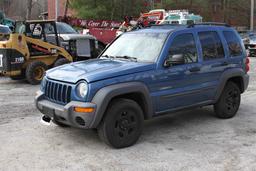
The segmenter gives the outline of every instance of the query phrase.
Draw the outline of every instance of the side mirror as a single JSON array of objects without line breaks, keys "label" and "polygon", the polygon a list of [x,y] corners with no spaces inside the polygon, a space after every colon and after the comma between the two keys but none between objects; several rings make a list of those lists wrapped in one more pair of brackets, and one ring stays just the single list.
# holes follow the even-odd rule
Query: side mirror
[{"label": "side mirror", "polygon": [[165,67],[169,67],[175,65],[180,65],[185,63],[185,60],[183,54],[174,54],[176,55],[172,55],[168,56],[168,57],[165,62],[164,65]]}]

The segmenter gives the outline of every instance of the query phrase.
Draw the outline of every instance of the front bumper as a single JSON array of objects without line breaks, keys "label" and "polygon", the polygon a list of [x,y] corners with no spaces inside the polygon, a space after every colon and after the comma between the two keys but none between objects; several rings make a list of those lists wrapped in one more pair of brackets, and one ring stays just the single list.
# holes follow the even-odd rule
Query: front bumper
[{"label": "front bumper", "polygon": [[[61,123],[74,127],[82,128],[83,129],[89,129],[91,125],[95,115],[96,108],[96,104],[87,102],[84,102],[72,101],[64,106],[52,102],[46,99],[45,99],[44,95],[40,90],[35,98],[35,104],[38,110],[45,115]],[[94,108],[94,112],[88,113],[78,113],[74,111],[74,107],[83,107],[83,108],[87,107]]]}]

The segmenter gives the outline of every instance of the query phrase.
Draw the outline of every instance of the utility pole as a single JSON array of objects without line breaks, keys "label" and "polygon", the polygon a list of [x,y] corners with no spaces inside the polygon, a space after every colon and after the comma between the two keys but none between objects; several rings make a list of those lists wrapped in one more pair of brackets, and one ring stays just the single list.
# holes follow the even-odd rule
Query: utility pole
[{"label": "utility pole", "polygon": [[57,21],[59,14],[59,0],[55,0],[55,20]]},{"label": "utility pole", "polygon": [[226,0],[223,0],[223,11],[224,17],[223,18],[225,24],[226,22],[226,12],[227,14],[226,7]]},{"label": "utility pole", "polygon": [[254,29],[254,0],[251,0],[251,15],[250,26],[250,30],[253,31]]}]

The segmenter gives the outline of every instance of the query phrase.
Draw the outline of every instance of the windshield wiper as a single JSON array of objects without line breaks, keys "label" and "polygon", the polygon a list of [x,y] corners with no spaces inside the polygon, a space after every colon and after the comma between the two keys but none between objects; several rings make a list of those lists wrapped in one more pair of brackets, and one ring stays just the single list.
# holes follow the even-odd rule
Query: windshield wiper
[{"label": "windshield wiper", "polygon": [[104,55],[99,58],[105,57],[103,58],[116,58],[114,56]]},{"label": "windshield wiper", "polygon": [[134,61],[138,62],[137,61],[137,58],[136,57],[132,57],[128,56],[124,55],[126,56],[115,56],[115,58],[119,58],[128,59]]}]

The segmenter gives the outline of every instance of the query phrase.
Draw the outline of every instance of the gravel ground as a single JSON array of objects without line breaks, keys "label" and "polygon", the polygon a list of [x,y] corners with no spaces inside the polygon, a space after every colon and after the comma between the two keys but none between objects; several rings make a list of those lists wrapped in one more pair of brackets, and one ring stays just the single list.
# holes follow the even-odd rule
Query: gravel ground
[{"label": "gravel ground", "polygon": [[248,91],[243,94],[240,110],[235,118],[228,120],[221,120],[214,117],[212,107],[207,107],[179,113],[174,115],[166,116],[146,122],[143,134],[137,144],[129,148],[118,150],[112,149],[100,141],[96,133],[91,130],[87,131],[71,128],[61,128],[54,125],[46,126],[40,124],[39,121],[41,116],[34,106],[33,99],[40,86],[32,86],[23,81],[17,82],[1,77],[0,82],[0,171],[29,170],[111,170],[181,170],[227,170],[231,171],[240,170],[256,171],[256,105],[253,104],[256,99],[256,70],[255,72],[256,59],[252,58],[251,72],[250,73],[251,79]]}]

